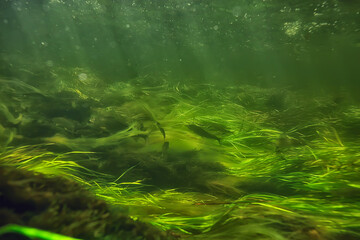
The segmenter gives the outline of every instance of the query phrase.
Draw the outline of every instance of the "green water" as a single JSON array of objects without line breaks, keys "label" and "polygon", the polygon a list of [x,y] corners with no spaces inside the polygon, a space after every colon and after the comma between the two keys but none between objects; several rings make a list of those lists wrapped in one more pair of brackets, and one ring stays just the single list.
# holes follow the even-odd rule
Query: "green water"
[{"label": "green water", "polygon": [[[77,175],[65,174],[67,167],[52,171],[50,175],[65,175],[76,180],[112,205],[123,207],[132,218],[148,222],[162,230],[172,231],[180,237],[197,239],[360,239],[360,162],[359,157],[360,115],[359,98],[360,82],[360,2],[355,0],[298,1],[250,0],[181,1],[69,0],[1,0],[0,5],[0,142],[4,157],[10,149],[26,146],[25,150],[39,145],[52,156],[74,151],[81,155],[70,159],[69,169],[77,169],[73,161],[91,170],[110,175],[105,180],[95,174],[93,179],[81,171]],[[50,159],[34,157],[24,167],[47,173],[42,164]]]},{"label": "green water", "polygon": [[225,1],[80,1],[12,1],[6,0],[1,2],[1,32],[2,72],[7,75],[18,75],[19,67],[25,67],[29,70],[47,66],[49,71],[53,67],[87,67],[108,81],[123,81],[150,73],[169,73],[173,78],[186,79],[197,82],[229,82],[235,84],[246,82],[256,84],[291,86],[313,88],[336,88],[340,85],[345,88],[358,87],[359,35],[359,27],[360,19],[358,2],[349,0],[337,1]]}]

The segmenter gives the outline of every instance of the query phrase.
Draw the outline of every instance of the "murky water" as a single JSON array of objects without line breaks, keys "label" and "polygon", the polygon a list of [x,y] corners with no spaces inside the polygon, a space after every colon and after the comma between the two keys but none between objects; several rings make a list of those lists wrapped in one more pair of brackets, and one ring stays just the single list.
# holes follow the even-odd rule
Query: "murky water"
[{"label": "murky water", "polygon": [[[1,166],[11,166],[44,174],[49,177],[64,176],[79,183],[89,191],[134,219],[144,221],[167,233],[158,238],[223,239],[360,239],[359,211],[360,183],[359,141],[360,131],[359,82],[360,38],[360,2],[354,0],[292,1],[255,0],[194,1],[54,0],[1,0],[0,5],[0,126]],[[2,224],[15,223],[81,238],[81,231],[94,232],[94,239],[134,238],[133,235],[114,235],[117,225],[104,217],[102,226],[94,224],[77,232],[68,230],[75,218],[67,223],[49,225],[18,215],[15,222],[8,216]],[[38,191],[37,185],[26,185],[28,190]],[[59,202],[55,195],[48,193],[45,197],[54,196],[49,202]],[[17,173],[6,170],[11,178]],[[153,239],[144,233],[141,239]]]}]

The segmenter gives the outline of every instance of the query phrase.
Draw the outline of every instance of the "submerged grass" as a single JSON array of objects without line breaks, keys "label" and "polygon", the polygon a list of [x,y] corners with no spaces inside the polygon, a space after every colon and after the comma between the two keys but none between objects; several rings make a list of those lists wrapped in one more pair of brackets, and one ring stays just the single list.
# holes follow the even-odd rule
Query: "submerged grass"
[{"label": "submerged grass", "polygon": [[105,175],[90,170],[77,163],[75,159],[79,157],[79,155],[92,154],[89,152],[74,151],[66,153],[54,153],[54,152],[45,150],[45,145],[39,145],[35,146],[23,146],[15,148],[6,148],[0,155],[0,164],[3,166],[10,166],[51,176],[60,176],[71,179],[86,185],[90,185],[83,177],[104,177]]},{"label": "submerged grass", "polygon": [[[127,206],[131,218],[147,221],[161,229],[176,231],[190,239],[325,239],[341,239],[345,236],[360,237],[360,183],[360,145],[358,141],[346,136],[347,127],[341,128],[342,113],[335,109],[330,113],[321,106],[314,105],[296,95],[280,97],[289,101],[276,101],[277,97],[285,91],[263,90],[253,87],[219,89],[212,85],[190,86],[178,84],[173,87],[165,83],[161,86],[138,88],[129,84],[114,85],[105,90],[105,99],[122,102],[112,111],[123,119],[127,127],[108,136],[74,138],[54,136],[43,140],[73,149],[70,153],[55,153],[44,150],[43,146],[24,146],[5,150],[0,156],[1,165],[8,165],[54,176],[64,176],[81,183],[98,196],[113,205]],[[170,169],[170,174],[196,179],[203,188],[185,188],[145,191],[144,177],[139,174],[138,181],[124,181],[125,175],[145,166],[140,160],[121,174],[118,178],[87,169],[81,165],[81,156],[91,155],[98,148],[110,149],[136,157],[142,155],[148,162],[153,155],[160,170],[154,173],[159,174],[175,165],[180,173]],[[208,162],[218,162],[225,168],[216,179],[209,179],[205,169],[203,177],[187,175],[195,165],[186,164],[183,168],[176,166],[176,158],[167,158],[168,154],[184,157],[186,161],[199,160],[189,157],[194,156]],[[203,131],[193,132],[186,125],[194,125]],[[122,158],[112,160],[115,166],[115,161],[126,161]],[[184,154],[197,151],[198,155]],[[118,93],[127,100],[119,99]]]},{"label": "submerged grass", "polygon": [[[48,144],[44,145],[28,146],[23,146],[15,148],[8,148],[0,154],[0,166],[9,166],[42,174],[46,176],[60,176],[77,182],[83,185],[98,196],[110,203],[115,204],[128,203],[128,198],[125,199],[125,196],[129,196],[134,197],[138,194],[137,190],[141,185],[141,181],[131,182],[118,182],[126,172],[116,179],[110,175],[91,170],[79,164],[84,161],[89,161],[85,158],[94,153],[92,152],[75,151],[64,153],[55,153],[51,151],[47,151],[45,147],[50,145]],[[97,161],[93,159],[91,161]]]}]

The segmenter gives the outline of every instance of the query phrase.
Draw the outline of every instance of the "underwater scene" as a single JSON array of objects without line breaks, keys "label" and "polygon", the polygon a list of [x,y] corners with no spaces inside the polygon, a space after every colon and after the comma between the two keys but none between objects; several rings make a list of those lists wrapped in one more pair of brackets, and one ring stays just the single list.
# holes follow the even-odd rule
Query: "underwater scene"
[{"label": "underwater scene", "polygon": [[360,240],[360,0],[81,0],[0,0],[0,239],[87,240],[165,240],[188,239],[201,240]]}]

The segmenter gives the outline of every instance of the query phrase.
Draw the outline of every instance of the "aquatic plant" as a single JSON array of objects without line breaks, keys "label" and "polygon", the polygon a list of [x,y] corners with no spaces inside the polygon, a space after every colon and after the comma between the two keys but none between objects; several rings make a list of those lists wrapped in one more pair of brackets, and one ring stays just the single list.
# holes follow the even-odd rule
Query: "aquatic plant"
[{"label": "aquatic plant", "polygon": [[[146,221],[163,230],[172,230],[193,239],[233,239],[240,235],[244,239],[309,239],[319,237],[335,238],[345,236],[357,236],[359,218],[358,203],[352,200],[359,195],[359,148],[357,142],[345,135],[347,129],[340,124],[343,114],[333,110],[325,114],[317,111],[320,104],[307,108],[310,100],[295,96],[297,104],[288,101],[279,109],[269,109],[267,99],[277,93],[274,89],[261,94],[261,89],[248,89],[255,92],[253,106],[236,101],[236,88],[228,92],[209,85],[187,87],[180,85],[172,87],[165,83],[164,87],[147,87],[136,97],[124,96],[121,106],[113,106],[109,111],[117,116],[122,126],[121,130],[108,131],[106,136],[95,133],[100,128],[89,125],[92,137],[57,135],[41,139],[53,145],[10,147],[0,155],[1,163],[7,165],[38,172],[52,176],[63,176],[83,184],[87,189],[114,206],[125,207],[132,218]],[[44,149],[53,146],[67,146],[70,152],[56,153]],[[87,156],[102,156],[92,163],[96,171],[82,167],[88,161]],[[127,90],[115,85],[109,91],[113,95]],[[110,171],[114,176],[98,172],[99,170]],[[103,108],[98,106],[97,112],[101,113]],[[307,109],[300,120],[297,118]],[[105,118],[99,126],[107,123]],[[187,126],[196,126],[195,131]],[[161,185],[161,180],[166,181],[166,185]],[[132,92],[137,87],[131,86]],[[240,91],[247,91],[244,86]],[[318,113],[312,116],[311,111]]]},{"label": "aquatic plant", "polygon": [[2,235],[12,233],[21,234],[19,235],[25,236],[32,239],[37,238],[35,239],[48,240],[81,240],[79,239],[66,236],[54,233],[51,232],[29,227],[16,225],[14,224],[10,224],[8,225],[2,226],[0,229],[0,235]]}]

